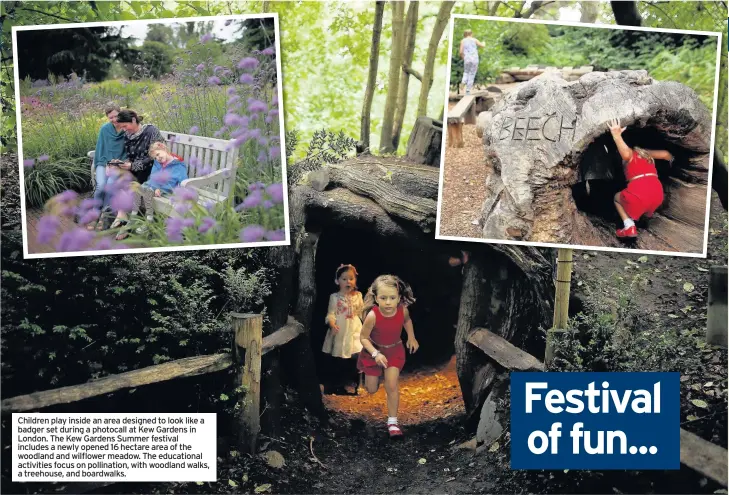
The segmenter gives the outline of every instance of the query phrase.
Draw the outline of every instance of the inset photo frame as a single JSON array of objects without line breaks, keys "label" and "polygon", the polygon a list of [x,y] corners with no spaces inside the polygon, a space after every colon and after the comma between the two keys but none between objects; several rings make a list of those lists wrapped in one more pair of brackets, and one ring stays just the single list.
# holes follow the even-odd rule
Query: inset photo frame
[{"label": "inset photo frame", "polygon": [[448,81],[445,98],[448,132],[443,135],[440,185],[436,233],[438,239],[699,257],[706,257],[721,50],[721,33],[472,16],[453,15],[450,22]]},{"label": "inset photo frame", "polygon": [[290,245],[279,26],[277,13],[193,18],[12,27],[20,170],[24,257],[31,258]]}]

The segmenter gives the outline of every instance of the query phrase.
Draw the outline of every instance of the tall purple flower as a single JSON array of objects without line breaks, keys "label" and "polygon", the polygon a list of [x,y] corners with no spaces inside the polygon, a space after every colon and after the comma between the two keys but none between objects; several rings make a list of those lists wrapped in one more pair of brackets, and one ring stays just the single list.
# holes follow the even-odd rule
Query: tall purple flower
[{"label": "tall purple flower", "polygon": [[266,232],[266,231],[262,226],[258,225],[251,225],[242,229],[240,236],[240,240],[243,242],[256,242],[262,240]]},{"label": "tall purple flower", "polygon": [[273,202],[269,200],[265,200],[263,203],[263,208],[267,210],[273,207],[274,205],[274,203]]},{"label": "tall purple flower", "polygon": [[35,164],[35,159],[24,159],[23,162],[23,166],[26,167],[33,167]]},{"label": "tall purple flower", "polygon": [[262,113],[267,111],[267,106],[264,102],[257,100],[251,100],[253,101],[249,101],[248,110],[252,113]]},{"label": "tall purple flower", "polygon": [[216,76],[212,76],[208,78],[207,82],[211,85],[217,85],[221,84],[221,80]]},{"label": "tall purple flower", "polygon": [[100,210],[92,208],[88,210],[80,217],[79,222],[81,224],[87,224],[93,221],[98,219],[101,213]]},{"label": "tall purple flower", "polygon": [[282,183],[275,183],[277,184],[272,184],[265,189],[267,193],[276,204],[279,204],[283,202],[283,188]]},{"label": "tall purple flower", "polygon": [[168,240],[178,242],[182,241],[182,232],[183,228],[181,219],[177,217],[168,217],[166,220],[166,232]]},{"label": "tall purple flower", "polygon": [[256,182],[254,183],[249,185],[248,188],[249,191],[263,190],[266,187],[264,183],[260,182]]},{"label": "tall purple flower", "polygon": [[207,33],[200,37],[200,43],[205,43],[212,40],[213,39],[213,35],[211,33]]},{"label": "tall purple flower", "polygon": [[45,154],[38,157],[37,156],[37,161],[40,162],[48,161],[50,157],[46,154]]},{"label": "tall purple flower", "polygon": [[247,57],[242,59],[241,60],[238,64],[238,69],[250,70],[254,69],[259,65],[259,61],[255,58],[251,57]]},{"label": "tall purple flower", "polygon": [[203,234],[207,232],[211,229],[217,224],[216,220],[210,217],[204,217],[199,227],[198,228],[198,232],[203,233]]},{"label": "tall purple flower", "polygon": [[266,231],[265,236],[266,240],[273,241],[281,241],[285,240],[285,232],[282,228],[278,230],[272,231]]},{"label": "tall purple flower", "polygon": [[257,160],[259,163],[266,162],[267,162],[268,158],[268,157],[265,150],[261,150],[258,155]]},{"label": "tall purple flower", "polygon": [[228,96],[231,96],[235,94],[236,92],[236,88],[231,86],[231,87],[228,88],[227,91]]},{"label": "tall purple flower", "polygon": [[239,79],[240,83],[245,84],[252,84],[254,81],[254,77],[250,74],[246,73],[242,75],[241,75]]},{"label": "tall purple flower", "polygon": [[56,196],[55,198],[57,202],[61,203],[65,203],[73,201],[78,197],[78,194],[74,191],[70,190],[66,190]]},{"label": "tall purple flower", "polygon": [[57,251],[65,252],[80,251],[88,248],[95,236],[94,233],[82,228],[75,228],[73,230],[63,233],[57,245]]},{"label": "tall purple flower", "polygon": [[173,194],[172,201],[174,202],[197,201],[198,196],[196,191],[190,188],[184,187],[178,187],[173,190]]},{"label": "tall purple flower", "polygon": [[200,130],[198,126],[192,126],[189,131],[188,133],[194,135],[198,133],[199,133]]},{"label": "tall purple flower", "polygon": [[263,55],[270,56],[275,54],[275,50],[274,47],[268,47],[261,52]]},{"label": "tall purple flower", "polygon": [[80,205],[80,211],[86,211],[93,208],[98,208],[102,206],[102,201],[98,199],[90,198],[83,200]]},{"label": "tall purple flower", "polygon": [[196,66],[196,71],[199,72],[203,71],[205,67],[205,64],[203,63],[200,64]]},{"label": "tall purple flower", "polygon": [[269,154],[272,160],[277,158],[280,157],[281,151],[280,146],[271,146],[271,148],[269,148]]},{"label": "tall purple flower", "polygon": [[241,117],[236,114],[232,113],[229,113],[224,116],[224,124],[228,126],[231,126],[240,125],[241,119]]},{"label": "tall purple flower", "polygon": [[189,212],[192,208],[192,204],[188,202],[184,202],[182,203],[178,203],[178,204],[174,206],[174,211],[181,215],[184,215]]},{"label": "tall purple flower", "polygon": [[46,244],[50,242],[56,234],[60,225],[60,219],[56,216],[45,215],[39,221],[37,229],[37,241],[41,244]]},{"label": "tall purple flower", "polygon": [[113,209],[117,211],[128,212],[132,211],[134,207],[134,194],[131,190],[127,189],[117,191],[112,198],[110,204]]},{"label": "tall purple flower", "polygon": [[228,107],[229,106],[233,105],[239,101],[240,100],[240,96],[236,95],[232,95],[227,102]]}]

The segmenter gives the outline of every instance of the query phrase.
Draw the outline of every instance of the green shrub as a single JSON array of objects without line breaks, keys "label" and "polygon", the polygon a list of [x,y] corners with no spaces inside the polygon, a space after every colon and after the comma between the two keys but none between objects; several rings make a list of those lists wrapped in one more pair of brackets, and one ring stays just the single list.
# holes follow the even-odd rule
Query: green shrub
[{"label": "green shrub", "polygon": [[54,196],[68,189],[79,192],[89,190],[91,182],[89,162],[87,158],[79,158],[75,160],[65,159],[36,163],[33,167],[26,167],[24,171],[24,185],[27,205],[33,207],[41,206]]}]

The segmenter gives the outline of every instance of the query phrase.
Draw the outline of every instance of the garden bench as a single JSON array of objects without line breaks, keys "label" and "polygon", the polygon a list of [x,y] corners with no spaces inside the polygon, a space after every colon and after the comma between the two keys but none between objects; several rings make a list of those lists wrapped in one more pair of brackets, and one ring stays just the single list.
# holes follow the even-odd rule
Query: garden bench
[{"label": "garden bench", "polygon": [[[193,188],[198,194],[198,202],[202,204],[210,202],[217,203],[225,202],[234,192],[238,155],[238,148],[230,145],[232,141],[220,139],[164,131],[160,131],[169,150],[174,154],[182,158],[187,167],[188,178],[180,184],[184,187]],[[171,216],[176,214],[169,198],[161,197],[154,197],[155,211],[164,214]],[[92,183],[95,182],[94,161],[95,149],[87,154],[91,161],[91,171]],[[191,167],[191,157],[196,157],[199,161],[198,167]],[[210,167],[212,172],[205,175],[199,175],[206,167]]]}]

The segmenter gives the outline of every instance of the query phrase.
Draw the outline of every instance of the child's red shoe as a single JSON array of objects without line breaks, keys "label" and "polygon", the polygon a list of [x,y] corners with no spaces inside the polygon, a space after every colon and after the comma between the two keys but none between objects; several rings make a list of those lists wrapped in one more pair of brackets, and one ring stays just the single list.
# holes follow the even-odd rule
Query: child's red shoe
[{"label": "child's red shoe", "polygon": [[633,225],[631,226],[626,228],[618,229],[616,232],[617,237],[620,238],[636,238],[637,236],[637,228]]},{"label": "child's red shoe", "polygon": [[397,424],[390,424],[389,426],[388,424],[388,429],[389,435],[391,439],[397,438],[401,438],[403,436],[403,432],[402,431]]}]

